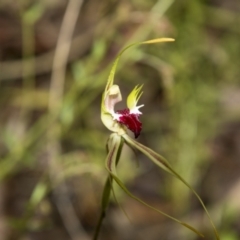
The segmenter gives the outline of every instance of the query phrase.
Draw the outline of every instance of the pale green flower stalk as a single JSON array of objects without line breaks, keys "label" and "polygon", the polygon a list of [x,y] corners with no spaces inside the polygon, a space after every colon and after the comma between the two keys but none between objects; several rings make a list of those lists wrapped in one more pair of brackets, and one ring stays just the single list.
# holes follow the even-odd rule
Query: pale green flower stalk
[{"label": "pale green flower stalk", "polygon": [[198,199],[205,211],[211,223],[216,240],[220,240],[218,233],[210,216],[202,200],[193,188],[174,170],[166,159],[151,149],[141,144],[130,137],[127,133],[127,128],[134,132],[136,138],[139,136],[142,124],[139,120],[141,113],[139,110],[144,105],[136,106],[142,94],[141,90],[143,86],[136,86],[127,98],[127,109],[122,110],[115,112],[114,109],[115,104],[122,100],[122,98],[119,86],[114,84],[114,76],[118,62],[122,54],[129,48],[137,45],[158,43],[163,42],[171,42],[175,39],[167,38],[161,38],[132,44],[123,49],[118,55],[110,72],[106,86],[102,97],[101,110],[101,119],[103,123],[109,130],[113,132],[109,137],[107,144],[107,149],[108,153],[105,164],[106,164],[106,168],[109,173],[103,192],[102,200],[101,213],[93,240],[97,240],[103,220],[105,216],[109,201],[113,180],[117,183],[127,195],[153,210],[177,222],[191,230],[200,236],[204,237],[200,232],[190,225],[175,218],[149,205],[131,193],[124,184],[118,177],[116,169],[121,153],[123,145],[126,144],[132,148],[140,151],[159,167],[176,177],[190,189]]}]

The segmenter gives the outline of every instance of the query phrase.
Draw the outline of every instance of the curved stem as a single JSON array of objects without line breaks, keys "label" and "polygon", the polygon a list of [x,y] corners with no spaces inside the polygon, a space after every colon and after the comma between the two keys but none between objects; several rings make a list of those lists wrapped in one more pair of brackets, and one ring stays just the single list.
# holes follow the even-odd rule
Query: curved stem
[{"label": "curved stem", "polygon": [[[112,176],[109,174],[104,186],[101,203],[101,211],[97,224],[94,235],[93,240],[97,240],[102,226],[102,223],[106,215],[106,212],[109,204],[111,189],[112,191]],[[117,165],[120,159],[121,154],[123,146],[124,140],[125,139],[121,138],[121,142],[119,147],[118,150],[116,160],[116,165]],[[108,148],[107,151],[108,153]]]}]

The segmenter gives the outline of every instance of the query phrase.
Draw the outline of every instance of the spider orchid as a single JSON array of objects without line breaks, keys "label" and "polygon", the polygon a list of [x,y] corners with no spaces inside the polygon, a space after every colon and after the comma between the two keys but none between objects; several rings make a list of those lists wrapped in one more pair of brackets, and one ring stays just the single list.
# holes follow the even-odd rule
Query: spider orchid
[{"label": "spider orchid", "polygon": [[198,199],[207,215],[214,231],[215,239],[220,240],[218,233],[204,204],[199,196],[195,191],[172,167],[166,159],[151,149],[141,144],[129,136],[127,132],[127,129],[131,130],[134,134],[136,139],[139,136],[142,129],[142,124],[139,119],[140,115],[142,114],[139,109],[145,105],[137,105],[142,93],[142,85],[137,85],[128,96],[127,101],[127,108],[122,110],[115,111],[115,105],[122,100],[122,98],[119,86],[114,84],[114,78],[116,67],[121,56],[128,48],[138,45],[165,42],[171,42],[175,39],[167,38],[161,38],[132,44],[122,50],[118,55],[110,72],[106,86],[102,97],[101,110],[101,119],[103,123],[112,133],[109,137],[107,144],[108,155],[105,162],[109,175],[104,188],[102,198],[101,214],[98,223],[93,240],[97,240],[103,219],[106,213],[106,210],[108,206],[111,190],[113,191],[112,182],[115,181],[123,190],[127,195],[153,210],[179,223],[188,228],[203,238],[203,235],[193,227],[151,206],[134,195],[130,192],[119,178],[116,169],[122,150],[123,145],[126,144],[133,149],[137,149],[149,158],[155,164],[178,179],[189,188]]},{"label": "spider orchid", "polygon": [[126,133],[126,129],[123,127],[125,126],[134,133],[136,139],[139,136],[142,128],[142,124],[139,119],[139,117],[142,113],[138,109],[144,106],[143,104],[138,106],[137,105],[138,101],[142,94],[141,89],[142,89],[142,85],[140,86],[136,86],[133,90],[129,95],[127,99],[127,107],[126,109],[114,111],[114,105],[118,102],[122,100],[121,93],[119,87],[116,85],[112,85],[109,89],[104,99],[104,104],[106,112],[104,113],[103,111],[102,119],[104,123],[105,115],[110,115],[107,119],[107,124],[105,124],[110,130],[115,131],[116,131],[121,134],[122,131],[122,133]]}]

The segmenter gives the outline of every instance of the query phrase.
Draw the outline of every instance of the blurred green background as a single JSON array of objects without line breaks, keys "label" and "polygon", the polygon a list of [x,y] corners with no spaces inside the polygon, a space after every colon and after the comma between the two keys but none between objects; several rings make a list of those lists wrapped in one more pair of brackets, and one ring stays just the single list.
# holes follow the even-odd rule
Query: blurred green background
[{"label": "blurred green background", "polygon": [[[240,1],[232,0],[129,0],[85,0],[81,6],[79,0],[24,0],[18,1],[0,0],[0,170],[0,239],[43,240],[53,239],[64,240],[90,240],[100,212],[100,202],[102,190],[107,174],[104,164],[106,153],[105,147],[109,132],[102,124],[100,118],[100,107],[101,97],[111,65],[118,52],[126,45],[134,42],[163,37],[174,37],[176,42],[137,47],[126,52],[120,60],[115,80],[121,89],[124,99],[136,84],[144,84],[144,93],[139,103],[145,104],[142,117],[143,129],[138,141],[148,146],[167,158],[178,172],[196,189],[206,204],[223,240],[240,240],[240,68]],[[174,216],[191,224],[205,234],[207,239],[214,239],[210,225],[200,205],[186,187],[161,171],[141,155],[125,148],[119,167],[119,174],[130,190],[150,204]],[[118,201],[128,214],[131,222],[126,217],[117,203],[112,199],[99,239],[110,240],[147,239],[151,240],[168,239],[198,240],[197,236],[181,226],[150,210],[129,198],[116,187]],[[65,16],[71,16],[64,27],[62,23]],[[125,100],[118,105],[118,109],[125,107]],[[64,52],[66,46],[72,46],[69,52]],[[72,26],[74,30],[72,37],[69,32]]]}]

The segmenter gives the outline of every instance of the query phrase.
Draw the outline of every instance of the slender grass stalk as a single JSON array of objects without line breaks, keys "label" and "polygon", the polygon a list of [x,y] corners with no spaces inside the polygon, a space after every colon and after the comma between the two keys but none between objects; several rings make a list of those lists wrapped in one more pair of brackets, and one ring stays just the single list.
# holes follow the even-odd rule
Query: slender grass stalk
[{"label": "slender grass stalk", "polygon": [[34,23],[29,22],[28,18],[27,20],[26,18],[24,14],[23,13],[22,20],[22,49],[23,53],[22,54],[24,59],[28,59],[28,61],[23,61],[23,80],[24,90],[28,89],[33,89],[35,84],[35,79],[34,75],[35,71],[35,61],[33,57],[35,49],[34,29]]},{"label": "slender grass stalk", "polygon": [[[105,183],[102,196],[101,205],[101,212],[98,221],[95,231],[94,235],[93,240],[97,240],[102,226],[102,223],[106,215],[106,212],[109,205],[110,195],[112,188],[113,179],[111,175],[110,173]],[[123,146],[124,140],[125,139],[121,138],[121,142],[117,153],[116,161],[116,165],[117,165],[120,159],[121,154]],[[107,154],[109,150],[107,148]]]}]

